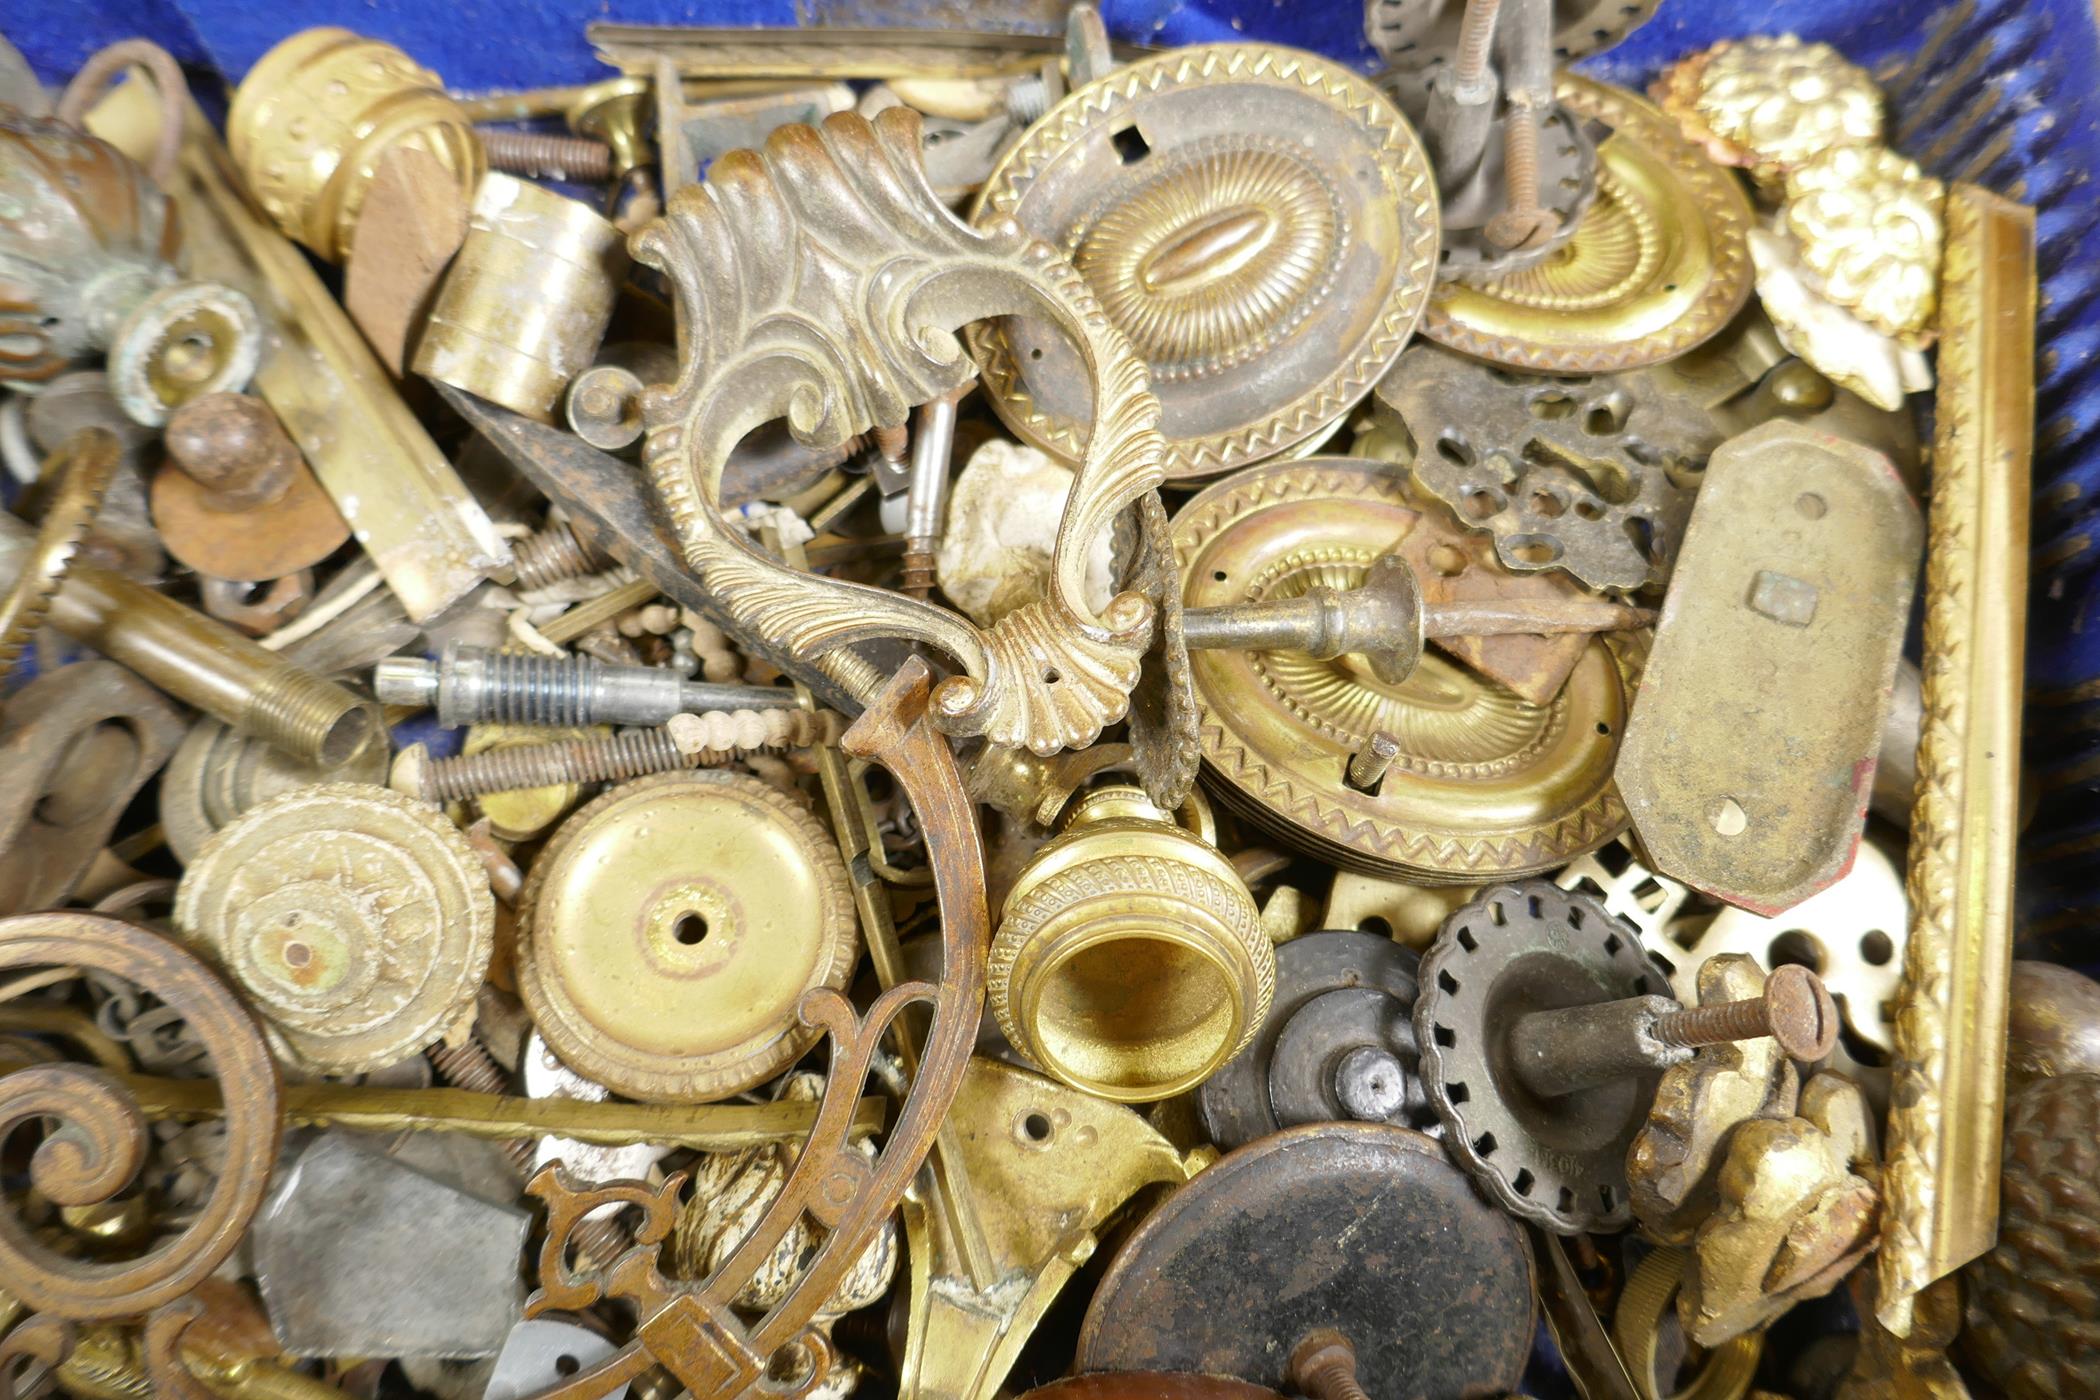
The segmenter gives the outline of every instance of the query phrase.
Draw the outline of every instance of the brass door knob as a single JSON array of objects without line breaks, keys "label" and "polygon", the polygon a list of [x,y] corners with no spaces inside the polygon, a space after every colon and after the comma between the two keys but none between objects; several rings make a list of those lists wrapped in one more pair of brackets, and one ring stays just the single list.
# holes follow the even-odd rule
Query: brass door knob
[{"label": "brass door knob", "polygon": [[990,953],[989,990],[993,1010],[1010,1043],[1050,1074],[1078,1088],[1124,1103],[1167,1098],[1200,1083],[1246,1045],[1266,1016],[1275,983],[1275,956],[1245,882],[1212,844],[1172,822],[1137,787],[1118,784],[1082,794],[1069,811],[1060,834],[1025,867],[1006,900]]}]

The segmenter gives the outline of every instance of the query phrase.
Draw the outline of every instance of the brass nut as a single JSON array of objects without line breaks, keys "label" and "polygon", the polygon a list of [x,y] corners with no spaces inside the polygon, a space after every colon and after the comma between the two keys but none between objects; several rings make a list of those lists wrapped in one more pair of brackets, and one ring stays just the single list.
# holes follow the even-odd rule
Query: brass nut
[{"label": "brass nut", "polygon": [[280,230],[332,263],[346,259],[363,201],[385,152],[404,143],[429,152],[458,180],[463,197],[470,196],[487,167],[482,147],[463,111],[445,92],[441,79],[393,46],[335,27],[317,27],[294,34],[263,55],[238,86],[228,117],[227,138],[231,153],[258,204]]},{"label": "brass nut", "polygon": [[623,785],[589,803],[566,821],[536,859],[518,903],[518,985],[536,1025],[563,1063],[619,1093],[652,1102],[706,1102],[747,1090],[777,1075],[807,1051],[820,1032],[798,1016],[806,992],[844,987],[859,954],[854,911],[834,838],[804,803],[755,778],[717,770],[660,774]]},{"label": "brass nut", "polygon": [[993,1011],[1011,1043],[1056,1079],[1112,1100],[1142,1103],[1170,1097],[1203,1081],[1249,1042],[1266,1016],[1275,982],[1274,953],[1244,880],[1214,847],[1170,821],[1136,788],[1116,784],[1080,796],[1065,823],[1065,832],[1030,861],[1009,893],[991,949],[988,982]]}]

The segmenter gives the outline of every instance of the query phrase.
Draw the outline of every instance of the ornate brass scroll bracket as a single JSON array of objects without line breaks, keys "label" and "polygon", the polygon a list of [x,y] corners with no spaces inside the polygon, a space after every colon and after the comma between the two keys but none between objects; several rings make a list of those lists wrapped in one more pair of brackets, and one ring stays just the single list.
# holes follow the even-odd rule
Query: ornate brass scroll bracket
[{"label": "ornate brass scroll bracket", "polygon": [[[698,1400],[732,1400],[753,1385],[782,1347],[805,1348],[801,1385],[768,1383],[768,1395],[798,1400],[820,1384],[829,1369],[829,1343],[812,1323],[916,1176],[960,1087],[982,1013],[988,928],[983,851],[974,812],[948,742],[929,722],[931,670],[917,657],[909,659],[842,739],[848,753],[882,764],[905,791],[927,830],[941,915],[942,971],[940,983],[904,982],[886,990],[860,1018],[843,994],[823,987],[804,994],[800,1015],[832,1038],[832,1062],[813,1128],[782,1191],[730,1256],[704,1281],[668,1280],[656,1267],[658,1250],[671,1234],[680,1179],[655,1190],[631,1181],[580,1191],[554,1163],[537,1173],[527,1189],[549,1206],[548,1236],[541,1258],[541,1287],[527,1303],[528,1317],[550,1309],[579,1307],[609,1295],[633,1298],[642,1321],[632,1344],[542,1395],[539,1400],[590,1400],[660,1363]],[[873,1057],[901,1013],[916,1003],[929,1003],[932,1014],[913,1087],[879,1153],[871,1161],[849,1142],[856,1106]],[[732,1302],[805,1214],[827,1232],[792,1289],[759,1320],[747,1324],[732,1311]],[[570,1234],[589,1212],[610,1203],[642,1210],[635,1246],[603,1268],[573,1269],[568,1260]]]},{"label": "ornate brass scroll bracket", "polygon": [[[1161,481],[1164,445],[1145,367],[1066,259],[1007,219],[980,230],[960,222],[941,204],[923,174],[916,114],[894,107],[872,123],[852,113],[774,131],[762,151],[730,152],[634,240],[636,257],[671,279],[681,316],[678,380],[645,393],[646,459],[688,561],[742,626],[807,657],[875,638],[904,638],[940,649],[963,670],[934,689],[930,717],[941,730],[1047,754],[1088,743],[1126,712],[1157,610],[1140,592],[1120,593],[1096,616],[1082,597],[1088,549],[1121,511]],[[801,442],[830,447],[877,426],[903,425],[912,406],[959,389],[976,371],[956,333],[966,324],[1000,315],[1045,316],[1073,339],[1095,388],[1092,432],[1057,534],[1048,596],[981,630],[949,610],[885,590],[796,572],[764,552],[726,517],[718,501],[723,467],[734,444],[751,429],[782,416]]]},{"label": "ornate brass scroll bracket", "polygon": [[[183,1016],[207,1049],[230,1103],[224,1165],[211,1195],[187,1226],[135,1260],[106,1262],[66,1258],[35,1241],[14,1217],[0,1213],[0,1277],[8,1290],[40,1314],[95,1321],[142,1313],[183,1297],[230,1256],[262,1201],[280,1142],[280,1077],[258,1025],[232,992],[196,957],[171,940],[122,920],[84,912],[26,914],[0,921],[0,970],[64,966],[97,970],[135,982]],[[33,1118],[57,1121],[30,1161],[30,1181],[49,1201],[82,1207],[112,1198],[134,1182],[146,1153],[145,1120],[136,1099],[106,1070],[74,1064],[44,1064],[19,1070],[0,1079],[0,1137]]]}]

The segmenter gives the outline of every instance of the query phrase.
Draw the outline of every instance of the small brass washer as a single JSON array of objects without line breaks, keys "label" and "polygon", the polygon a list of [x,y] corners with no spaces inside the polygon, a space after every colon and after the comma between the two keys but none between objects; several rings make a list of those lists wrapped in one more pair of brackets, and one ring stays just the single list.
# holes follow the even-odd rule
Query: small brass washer
[{"label": "small brass washer", "polygon": [[798,1018],[803,995],[817,988],[843,989],[858,955],[857,928],[846,875],[831,834],[806,804],[754,777],[701,769],[657,775],[621,785],[588,804],[563,823],[536,860],[518,903],[518,985],[539,1029],[563,1064],[619,1093],[651,1102],[708,1102],[755,1087],[787,1069],[820,1034]]}]

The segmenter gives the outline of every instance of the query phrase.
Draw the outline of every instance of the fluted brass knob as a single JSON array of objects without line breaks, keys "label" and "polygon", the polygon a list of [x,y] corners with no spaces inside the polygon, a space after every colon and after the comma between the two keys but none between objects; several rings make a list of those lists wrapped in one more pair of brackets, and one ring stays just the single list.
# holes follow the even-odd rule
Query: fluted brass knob
[{"label": "fluted brass knob", "polygon": [[1227,859],[1201,837],[1177,825],[1133,786],[1115,785],[1085,793],[1069,809],[1062,833],[1025,867],[1006,900],[990,953],[989,988],[993,1010],[1009,1042],[1052,1076],[1081,1089],[1124,1103],[1168,1098],[1203,1081],[1249,1041],[1266,1016],[1276,978],[1273,951],[1245,882]]},{"label": "fluted brass knob", "polygon": [[227,122],[229,150],[256,202],[282,232],[333,263],[347,258],[362,203],[385,153],[399,145],[426,151],[457,180],[462,197],[470,196],[486,167],[486,156],[470,123],[438,77],[392,45],[336,27],[316,27],[293,33],[258,60],[236,90]]}]

